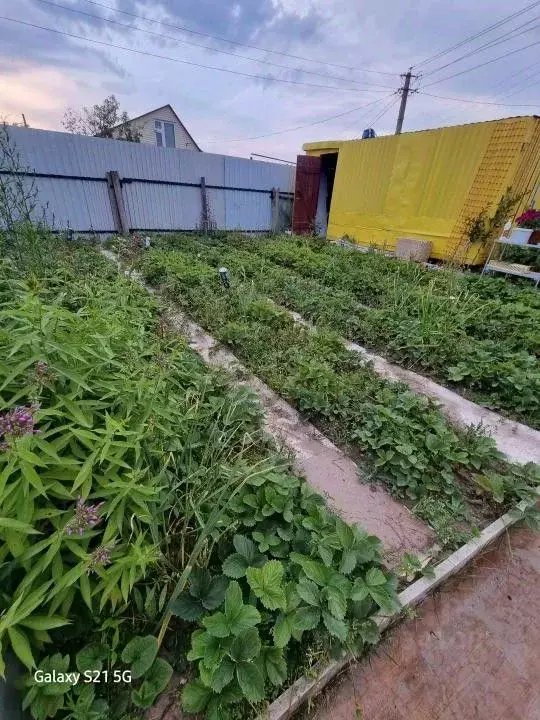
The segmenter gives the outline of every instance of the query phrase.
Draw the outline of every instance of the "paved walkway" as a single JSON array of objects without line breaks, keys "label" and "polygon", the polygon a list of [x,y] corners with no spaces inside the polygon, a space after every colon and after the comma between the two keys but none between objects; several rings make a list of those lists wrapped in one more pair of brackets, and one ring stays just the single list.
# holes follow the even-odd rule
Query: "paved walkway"
[{"label": "paved walkway", "polygon": [[540,720],[540,536],[523,529],[515,529],[501,539],[472,565],[419,607],[416,619],[408,620],[394,630],[369,661],[352,666],[317,702],[317,708],[306,712],[305,716],[317,720]]}]

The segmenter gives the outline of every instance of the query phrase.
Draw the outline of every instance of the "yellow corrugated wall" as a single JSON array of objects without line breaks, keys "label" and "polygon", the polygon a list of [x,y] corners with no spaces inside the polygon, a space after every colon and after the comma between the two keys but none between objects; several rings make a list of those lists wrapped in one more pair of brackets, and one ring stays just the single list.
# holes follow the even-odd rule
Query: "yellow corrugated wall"
[{"label": "yellow corrugated wall", "polygon": [[399,236],[431,240],[433,258],[450,259],[461,253],[460,260],[477,263],[484,261],[485,248],[469,247],[463,253],[465,221],[485,208],[493,212],[506,189],[511,186],[514,192],[526,194],[520,206],[529,204],[540,173],[540,117],[519,117],[501,120],[381,137],[375,139],[307,144],[303,148],[310,154],[338,151],[338,161],[328,225],[328,236],[333,239],[347,235],[360,243],[393,249]]}]

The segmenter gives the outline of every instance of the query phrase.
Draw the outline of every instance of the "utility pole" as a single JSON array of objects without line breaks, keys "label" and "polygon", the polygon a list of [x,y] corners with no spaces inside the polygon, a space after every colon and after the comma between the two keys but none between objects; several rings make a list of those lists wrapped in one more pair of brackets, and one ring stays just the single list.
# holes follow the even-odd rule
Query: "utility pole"
[{"label": "utility pole", "polygon": [[405,78],[403,87],[398,91],[401,95],[401,102],[396,127],[395,134],[400,134],[401,132],[404,118],[408,95],[417,91],[410,89],[410,83],[412,78],[417,78],[417,76],[412,74],[412,67],[410,67],[407,73],[400,76]]},{"label": "utility pole", "polygon": [[24,126],[26,129],[28,126],[24,113],[22,113],[22,117]]}]

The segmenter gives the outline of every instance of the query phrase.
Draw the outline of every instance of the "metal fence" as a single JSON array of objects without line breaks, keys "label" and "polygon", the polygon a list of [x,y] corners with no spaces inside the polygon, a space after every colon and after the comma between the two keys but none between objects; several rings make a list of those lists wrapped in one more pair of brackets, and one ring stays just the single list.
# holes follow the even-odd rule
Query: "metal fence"
[{"label": "metal fence", "polygon": [[[8,127],[9,138],[19,154],[24,183],[34,183],[38,191],[40,218],[44,217],[49,225],[57,229],[70,228],[77,232],[107,234],[132,230],[155,231],[210,229],[253,231],[283,230],[289,225],[294,189],[294,166],[186,150],[163,148],[134,143],[17,127]],[[7,178],[13,171],[7,172],[0,159],[0,176]]]}]

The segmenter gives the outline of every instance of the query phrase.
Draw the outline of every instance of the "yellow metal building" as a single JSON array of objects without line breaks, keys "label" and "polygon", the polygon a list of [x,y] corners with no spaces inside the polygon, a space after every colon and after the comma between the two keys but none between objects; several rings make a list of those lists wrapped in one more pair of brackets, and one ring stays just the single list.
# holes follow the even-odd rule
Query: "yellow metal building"
[{"label": "yellow metal building", "polygon": [[308,143],[302,147],[308,155],[321,156],[323,172],[329,158],[334,184],[322,178],[320,196],[317,215],[331,240],[346,236],[361,244],[393,249],[399,236],[431,241],[431,257],[439,259],[449,259],[461,255],[460,260],[471,263],[483,263],[488,248],[467,245],[465,229],[467,219],[476,217],[484,208],[492,214],[507,189],[524,197],[516,211],[534,204],[537,195],[540,175],[540,116],[525,116],[361,140]]}]

